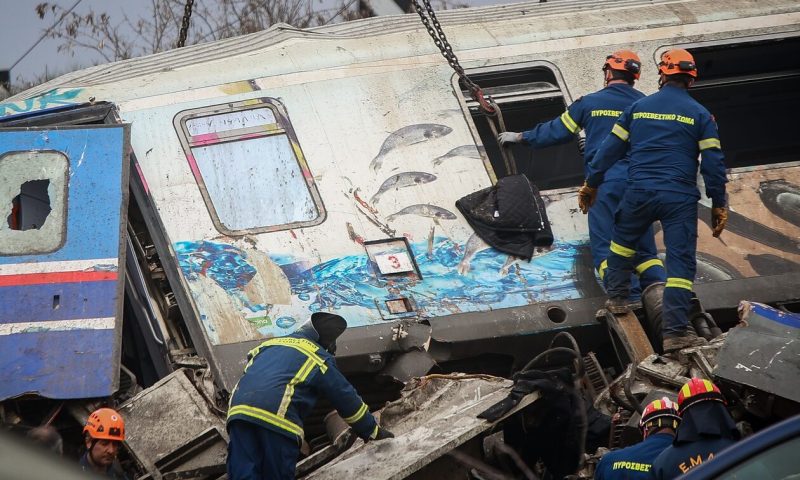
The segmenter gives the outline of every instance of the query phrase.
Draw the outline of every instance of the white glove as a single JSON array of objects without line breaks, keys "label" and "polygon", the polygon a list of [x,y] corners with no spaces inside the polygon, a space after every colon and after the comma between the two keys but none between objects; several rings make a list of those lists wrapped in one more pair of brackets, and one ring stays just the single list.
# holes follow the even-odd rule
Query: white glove
[{"label": "white glove", "polygon": [[522,134],[517,132],[503,132],[498,135],[497,140],[500,145],[504,146],[508,143],[518,143],[522,142]]}]

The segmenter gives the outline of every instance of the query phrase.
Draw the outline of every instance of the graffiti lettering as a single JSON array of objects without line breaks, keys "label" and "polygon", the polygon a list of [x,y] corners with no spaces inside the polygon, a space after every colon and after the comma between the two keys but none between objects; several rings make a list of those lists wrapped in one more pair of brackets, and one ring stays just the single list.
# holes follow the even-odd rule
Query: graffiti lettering
[{"label": "graffiti lettering", "polygon": [[73,100],[81,93],[83,89],[78,88],[65,90],[53,89],[37,97],[30,98],[19,102],[0,103],[0,116],[11,115],[45,109],[63,105],[69,105],[77,103]]}]

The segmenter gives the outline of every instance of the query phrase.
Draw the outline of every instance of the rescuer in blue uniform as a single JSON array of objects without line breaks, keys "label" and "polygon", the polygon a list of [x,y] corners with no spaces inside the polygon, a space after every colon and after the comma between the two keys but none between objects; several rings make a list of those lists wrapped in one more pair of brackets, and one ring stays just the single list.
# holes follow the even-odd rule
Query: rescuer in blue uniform
[{"label": "rescuer in blue uniform", "polygon": [[620,450],[607,453],[598,464],[594,476],[595,480],[647,480],[651,478],[652,462],[662,451],[671,445],[677,428],[681,420],[676,405],[667,398],[652,401],[645,407],[639,424],[644,440],[639,443]]},{"label": "rescuer in blue uniform", "polygon": [[[584,152],[587,166],[622,111],[644,95],[632,86],[640,76],[641,62],[635,52],[621,49],[608,56],[603,67],[605,88],[576,100],[559,118],[540,124],[530,130],[521,133],[513,132],[502,132],[498,138],[499,143],[504,146],[509,143],[524,143],[535,148],[543,148],[572,141],[579,130],[584,129],[586,134]],[[588,213],[590,244],[594,267],[604,284],[615,211],[625,191],[628,174],[628,161],[627,157],[617,163],[605,173],[604,180],[598,190],[595,205]],[[653,283],[666,281],[662,262],[658,259],[653,230],[651,225],[636,245],[635,271],[639,275],[632,278],[633,287],[629,298],[638,300],[640,291]],[[587,208],[582,208],[583,213],[587,213]]]},{"label": "rescuer in blue uniform", "polygon": [[319,395],[324,395],[360,438],[365,440],[391,438],[393,434],[381,428],[353,387],[338,370],[333,356],[336,340],[346,328],[346,322],[341,316],[317,311],[296,333],[286,337],[269,339],[249,352],[243,375],[232,393],[227,418],[227,429],[230,437],[227,464],[229,480],[256,479],[294,479],[296,464],[303,435],[303,419],[310,414]]},{"label": "rescuer in blue uniform", "polygon": [[681,422],[671,445],[662,452],[653,462],[653,478],[660,480],[670,480],[684,474],[696,466],[713,459],[714,455],[736,442],[740,437],[734,421],[727,410],[724,398],[717,386],[708,380],[697,378],[693,378],[679,390],[678,405]]},{"label": "rescuer in blue uniform", "polygon": [[664,291],[662,335],[664,353],[699,344],[703,340],[691,335],[688,326],[688,316],[696,268],[697,218],[697,202],[700,197],[697,187],[698,154],[702,156],[700,171],[705,181],[706,193],[712,202],[713,237],[718,237],[724,228],[727,218],[725,188],[726,174],[717,128],[711,113],[687,94],[697,75],[695,63],[689,52],[679,49],[665,52],[659,64],[659,92],[639,100],[624,111],[590,163],[586,182],[579,193],[579,203],[592,205],[604,173],[629,152],[630,158],[628,187],[616,215],[607,274],[609,300],[606,305],[612,313],[624,313],[628,309],[626,305],[638,242],[656,220],[660,220],[664,233],[667,279]]}]

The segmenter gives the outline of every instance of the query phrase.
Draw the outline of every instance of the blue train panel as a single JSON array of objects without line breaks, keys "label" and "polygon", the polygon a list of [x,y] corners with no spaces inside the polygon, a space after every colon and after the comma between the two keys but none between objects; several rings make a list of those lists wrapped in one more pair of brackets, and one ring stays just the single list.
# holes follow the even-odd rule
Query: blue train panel
[{"label": "blue train panel", "polygon": [[127,158],[129,131],[127,125],[0,130],[0,291],[0,400],[30,393],[59,400],[110,396],[118,387],[123,295],[124,238],[128,192],[128,163]]}]

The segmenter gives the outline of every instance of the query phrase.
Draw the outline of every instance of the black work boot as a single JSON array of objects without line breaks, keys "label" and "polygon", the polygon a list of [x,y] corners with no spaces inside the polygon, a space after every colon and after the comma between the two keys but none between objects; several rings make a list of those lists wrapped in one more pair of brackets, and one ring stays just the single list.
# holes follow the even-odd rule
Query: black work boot
[{"label": "black work boot", "polygon": [[606,309],[610,312],[614,314],[624,314],[632,310],[632,303],[629,299],[620,297],[610,297],[605,304]]},{"label": "black work boot", "polygon": [[705,345],[708,343],[704,338],[697,336],[694,332],[689,330],[683,335],[678,336],[672,335],[665,335],[663,338],[663,350],[664,354],[676,352],[683,349]]}]

